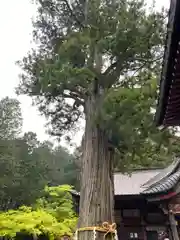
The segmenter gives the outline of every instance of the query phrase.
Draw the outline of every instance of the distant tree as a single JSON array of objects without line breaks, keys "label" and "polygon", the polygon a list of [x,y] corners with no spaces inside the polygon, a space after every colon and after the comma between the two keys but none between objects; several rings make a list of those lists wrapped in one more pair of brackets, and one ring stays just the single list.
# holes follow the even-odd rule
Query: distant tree
[{"label": "distant tree", "polygon": [[49,163],[50,164],[49,169],[50,167],[50,184],[53,186],[65,184],[68,184],[74,186],[78,191],[79,189],[79,167],[76,162],[74,155],[68,153],[68,151],[60,146],[58,146],[53,150],[52,155],[53,157]]},{"label": "distant tree", "polygon": [[41,191],[47,183],[47,170],[45,165],[39,159],[35,158],[33,154],[29,153],[29,146],[21,139],[16,139],[12,140],[1,140],[0,143],[0,195],[1,193],[0,202],[0,210],[6,210],[12,208],[16,208],[24,204],[29,205],[34,202],[39,195]]},{"label": "distant tree", "polygon": [[77,185],[76,180],[76,168],[73,164],[73,155],[70,155],[67,150],[66,150],[61,147],[54,148],[52,143],[47,141],[41,142],[37,139],[37,135],[32,132],[27,132],[22,137],[18,136],[21,132],[22,121],[20,104],[17,100],[6,97],[0,101],[0,196],[0,210],[6,210],[10,208],[16,208],[23,204],[30,205],[39,197],[45,185],[49,184],[52,185],[66,184]]},{"label": "distant tree", "polygon": [[79,186],[78,183],[76,171],[77,171],[76,165],[74,165],[74,159],[73,155],[70,155],[67,151],[60,147],[54,150],[50,144],[44,143],[40,143],[37,139],[35,134],[31,133],[26,133],[23,138],[19,139],[9,140],[0,140],[0,210],[7,210],[11,208],[16,208],[24,204],[29,205],[33,204],[36,199],[40,196],[43,189],[45,185],[56,186],[62,184],[69,184],[77,188]]},{"label": "distant tree", "polygon": [[18,100],[12,98],[6,97],[0,100],[0,139],[12,139],[17,137],[21,131],[22,123],[22,118],[20,104]]},{"label": "distant tree", "polygon": [[37,134],[33,132],[26,132],[23,137],[24,141],[28,144],[29,148],[29,150],[30,152],[39,147],[40,143],[37,138]]}]

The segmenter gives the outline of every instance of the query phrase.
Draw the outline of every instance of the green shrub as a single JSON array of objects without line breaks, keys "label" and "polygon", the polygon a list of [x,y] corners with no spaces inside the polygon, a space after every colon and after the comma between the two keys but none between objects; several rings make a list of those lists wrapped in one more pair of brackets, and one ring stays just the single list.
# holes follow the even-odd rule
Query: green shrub
[{"label": "green shrub", "polygon": [[23,206],[16,210],[10,210],[6,212],[0,212],[0,236],[5,236],[9,238],[14,238],[17,233],[23,233],[34,236],[45,235],[49,237],[49,239],[54,239],[60,236],[67,234],[71,236],[76,226],[77,218],[73,210],[73,204],[71,195],[69,191],[71,187],[67,185],[64,185],[56,187],[46,187],[44,191],[44,195],[42,198],[38,199],[36,204],[32,207]]}]

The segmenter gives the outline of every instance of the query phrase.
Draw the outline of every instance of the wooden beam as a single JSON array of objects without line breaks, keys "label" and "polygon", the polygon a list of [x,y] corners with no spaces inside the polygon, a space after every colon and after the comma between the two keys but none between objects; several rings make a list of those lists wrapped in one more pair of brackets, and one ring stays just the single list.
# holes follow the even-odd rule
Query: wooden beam
[{"label": "wooden beam", "polygon": [[169,211],[168,216],[169,214],[169,221],[172,234],[173,240],[179,240],[179,237],[177,229],[177,225],[174,215],[172,211]]},{"label": "wooden beam", "polygon": [[174,43],[177,39],[175,35],[175,26],[177,15],[177,4],[179,0],[171,0],[169,14],[168,24],[167,28],[166,47],[165,47],[163,63],[161,76],[160,87],[160,91],[157,108],[155,116],[155,121],[157,125],[157,126],[162,125],[164,120],[169,94],[169,90],[171,86],[172,82],[172,67],[174,59],[173,48],[175,48]]},{"label": "wooden beam", "polygon": [[177,193],[175,192],[170,192],[164,195],[157,196],[153,197],[154,196],[151,197],[150,195],[147,199],[148,202],[159,201],[166,200],[171,198],[177,195]]}]

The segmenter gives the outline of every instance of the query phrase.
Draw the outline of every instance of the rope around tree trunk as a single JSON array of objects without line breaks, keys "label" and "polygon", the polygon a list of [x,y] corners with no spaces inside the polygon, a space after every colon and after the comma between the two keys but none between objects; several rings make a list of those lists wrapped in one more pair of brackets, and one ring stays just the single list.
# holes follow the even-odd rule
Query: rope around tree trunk
[{"label": "rope around tree trunk", "polygon": [[97,239],[96,238],[96,232],[101,232],[105,233],[104,235],[104,239],[110,234],[114,235],[114,239],[117,240],[118,240],[117,231],[116,229],[117,227],[116,223],[110,224],[107,222],[105,222],[101,225],[103,226],[99,226],[85,227],[77,229],[75,233],[75,237],[74,240],[78,240],[78,233],[80,232],[89,231],[93,231],[93,240]]}]

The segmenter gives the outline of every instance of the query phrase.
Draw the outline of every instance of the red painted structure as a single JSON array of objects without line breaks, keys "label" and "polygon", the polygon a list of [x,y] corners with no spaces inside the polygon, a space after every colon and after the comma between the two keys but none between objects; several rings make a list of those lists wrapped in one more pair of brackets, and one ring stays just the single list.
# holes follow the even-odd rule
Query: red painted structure
[{"label": "red painted structure", "polygon": [[171,0],[171,3],[169,13],[169,18],[167,30],[167,36],[164,56],[162,72],[160,86],[160,91],[158,104],[156,114],[155,120],[157,125],[172,126],[176,126],[180,125],[180,0]]}]

